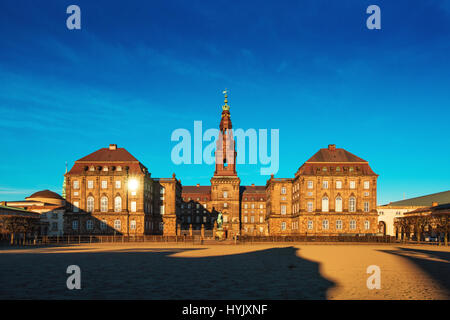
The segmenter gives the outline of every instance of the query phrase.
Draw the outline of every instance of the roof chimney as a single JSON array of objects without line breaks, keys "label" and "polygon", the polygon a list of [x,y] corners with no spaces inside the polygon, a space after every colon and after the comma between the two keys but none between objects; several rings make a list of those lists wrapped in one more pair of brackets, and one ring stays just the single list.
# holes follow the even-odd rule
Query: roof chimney
[{"label": "roof chimney", "polygon": [[195,185],[198,187],[201,185],[199,184]]},{"label": "roof chimney", "polygon": [[110,144],[109,146],[109,150],[116,150],[117,149],[117,145],[115,144]]},{"label": "roof chimney", "polygon": [[253,187],[256,185],[253,183],[250,185]]},{"label": "roof chimney", "polygon": [[438,202],[432,202],[432,207],[438,206]]},{"label": "roof chimney", "polygon": [[328,150],[333,151],[336,149],[336,145],[334,144],[329,144],[328,146]]}]

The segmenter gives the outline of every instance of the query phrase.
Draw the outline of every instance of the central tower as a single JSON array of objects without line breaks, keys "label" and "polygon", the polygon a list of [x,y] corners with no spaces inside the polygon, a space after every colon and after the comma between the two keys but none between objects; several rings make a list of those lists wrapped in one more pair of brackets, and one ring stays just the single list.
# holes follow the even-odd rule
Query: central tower
[{"label": "central tower", "polygon": [[220,130],[216,145],[215,160],[215,170],[214,175],[211,180],[211,198],[213,209],[223,214],[223,227],[227,234],[228,238],[240,233],[240,206],[239,202],[240,190],[240,181],[236,171],[236,158],[237,154],[235,150],[235,142],[233,134],[230,110],[228,103],[228,93],[226,89],[223,93],[225,95],[220,124]]}]

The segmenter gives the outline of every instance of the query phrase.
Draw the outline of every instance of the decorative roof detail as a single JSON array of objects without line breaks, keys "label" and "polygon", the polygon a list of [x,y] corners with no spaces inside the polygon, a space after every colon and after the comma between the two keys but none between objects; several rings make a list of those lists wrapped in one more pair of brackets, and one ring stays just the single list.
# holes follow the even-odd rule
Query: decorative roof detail
[{"label": "decorative roof detail", "polygon": [[31,196],[30,196],[25,199],[41,198],[58,199],[63,200],[63,198],[58,194],[52,191],[48,190],[44,190],[33,193]]}]

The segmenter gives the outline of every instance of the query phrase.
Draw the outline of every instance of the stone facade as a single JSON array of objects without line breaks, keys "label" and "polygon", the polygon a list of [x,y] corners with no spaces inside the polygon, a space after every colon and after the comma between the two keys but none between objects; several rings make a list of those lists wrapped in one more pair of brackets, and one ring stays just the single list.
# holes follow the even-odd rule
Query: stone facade
[{"label": "stone facade", "polygon": [[215,167],[210,186],[184,186],[175,178],[152,178],[146,167],[124,149],[112,145],[108,148],[101,149],[75,162],[73,167],[65,176],[65,190],[69,209],[65,216],[65,234],[107,234],[116,233],[126,235],[158,234],[169,235],[199,235],[213,237],[218,215],[223,215],[223,229],[228,239],[235,236],[304,235],[373,234],[378,233],[376,203],[378,175],[372,171],[367,161],[333,145],[320,150],[300,167],[293,178],[276,178],[272,175],[265,186],[243,186],[237,173],[235,144],[229,107],[225,96],[220,123],[220,131],[215,154]]},{"label": "stone facade", "polygon": [[225,98],[220,125],[220,133],[216,150],[216,167],[210,186],[183,186],[182,193],[183,201],[178,221],[180,233],[192,234],[204,226],[205,230],[209,230],[220,212],[224,218],[223,227],[228,237],[239,235],[265,236],[270,235],[305,235],[374,234],[378,233],[378,217],[376,209],[378,175],[373,172],[367,162],[345,150],[332,145],[320,150],[301,166],[293,178],[276,178],[272,175],[265,186],[241,186],[235,163],[226,163],[236,159],[229,107]]},{"label": "stone facade", "polygon": [[[160,179],[153,179],[147,168],[143,165],[126,150],[110,144],[110,147],[101,149],[77,161],[69,172],[65,174],[65,185],[67,208],[64,221],[64,228],[65,234],[108,234],[131,235],[164,234],[164,223],[163,218],[165,205],[169,208],[169,215],[174,214],[175,200],[180,189],[179,185],[174,176],[171,182],[167,182]],[[171,200],[161,200],[161,193],[165,185],[171,190],[168,197]],[[178,193],[170,189],[172,183],[178,186]]]}]

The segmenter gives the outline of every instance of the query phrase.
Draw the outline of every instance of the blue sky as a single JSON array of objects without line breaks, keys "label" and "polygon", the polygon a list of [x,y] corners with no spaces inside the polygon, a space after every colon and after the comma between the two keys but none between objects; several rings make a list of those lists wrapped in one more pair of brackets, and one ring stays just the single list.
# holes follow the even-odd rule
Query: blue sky
[{"label": "blue sky", "polygon": [[[148,167],[154,177],[170,177],[174,171],[184,184],[208,184],[215,167],[207,165],[174,165],[169,156],[175,143],[170,141],[171,132],[179,127],[193,130],[193,121],[202,120],[204,128],[218,128],[224,88],[229,88],[232,120],[235,128],[280,129],[280,169],[276,177],[292,177],[300,165],[321,148],[333,143],[365,159],[378,175],[378,203],[383,203],[450,189],[449,107],[450,103],[450,0],[409,1],[318,1],[134,1],[44,1],[5,0],[0,3],[0,201],[21,199],[37,190],[48,189],[61,192],[65,161],[71,166],[75,160],[112,143],[126,148]],[[260,165],[242,165],[237,168],[242,184],[265,184],[268,176],[260,176]],[[66,29],[66,7],[72,4],[80,5],[82,15],[82,29],[74,31]],[[364,11],[372,3],[381,7],[382,30],[367,30],[365,21],[368,16]]]}]

